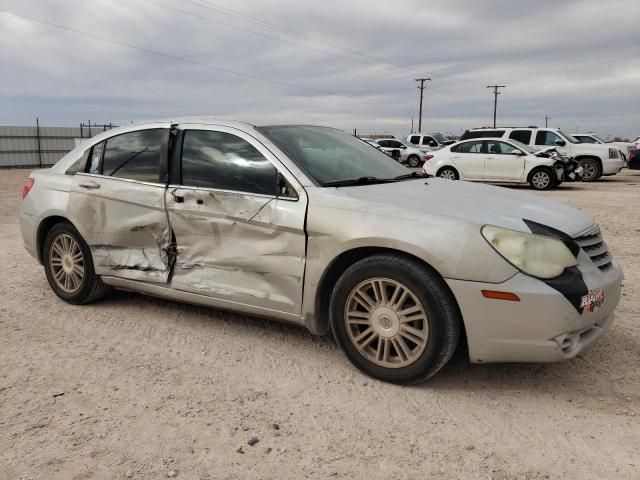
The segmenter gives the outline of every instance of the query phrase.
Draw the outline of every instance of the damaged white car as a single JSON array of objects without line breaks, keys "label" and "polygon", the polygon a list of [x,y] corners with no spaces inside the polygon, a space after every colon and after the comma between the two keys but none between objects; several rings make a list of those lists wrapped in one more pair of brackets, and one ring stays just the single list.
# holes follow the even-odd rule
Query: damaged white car
[{"label": "damaged white car", "polygon": [[196,119],[129,126],[105,132],[76,148],[50,169],[33,172],[25,184],[20,219],[25,248],[43,264],[51,289],[64,301],[81,304],[96,300],[113,288],[137,291],[169,299],[247,313],[303,325],[316,335],[332,334],[349,359],[361,370],[379,379],[405,384],[426,380],[445,365],[462,339],[467,343],[471,362],[558,361],[574,357],[609,327],[621,294],[622,271],[590,217],[568,206],[507,189],[439,179],[412,172],[369,145],[341,131],[329,128],[304,126],[254,126],[238,122]]}]

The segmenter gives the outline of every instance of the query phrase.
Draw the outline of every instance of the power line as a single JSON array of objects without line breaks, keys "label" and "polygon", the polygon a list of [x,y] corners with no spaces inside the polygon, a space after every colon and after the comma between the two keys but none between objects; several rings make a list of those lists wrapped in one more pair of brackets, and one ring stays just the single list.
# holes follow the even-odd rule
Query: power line
[{"label": "power line", "polygon": [[[184,10],[152,0],[140,0],[142,1],[174,11],[182,14],[227,27],[256,35],[303,48],[339,58],[349,61],[360,63],[366,65],[373,65],[371,63],[356,59],[317,48],[300,44],[300,43],[281,38],[242,27],[217,20],[195,13]],[[189,2],[193,4],[197,2]]]},{"label": "power line", "polygon": [[362,96],[344,93],[331,92],[326,90],[303,86],[291,83],[236,71],[226,68],[200,62],[163,52],[153,50],[99,35],[83,31],[44,20],[0,9],[0,12],[27,20],[92,38],[145,53],[166,58],[184,63],[195,65],[205,68],[255,80],[310,92],[333,96],[338,95],[353,98],[372,103],[404,105],[410,105],[406,102],[396,102],[373,100]]},{"label": "power line", "polygon": [[506,86],[504,85],[490,85],[485,88],[493,88],[494,100],[493,122],[493,128],[497,127],[496,126],[496,122],[497,102],[497,98],[500,93],[498,89],[501,88],[506,88]]},{"label": "power line", "polygon": [[419,91],[420,90],[419,113],[419,115],[418,132],[422,132],[422,116],[423,100],[425,85],[425,81],[431,81],[431,78],[417,78],[419,79],[415,79],[415,81],[420,82],[420,86],[418,86]]},{"label": "power line", "polygon": [[[476,83],[470,80],[456,78],[455,76],[424,71],[417,68],[393,62],[377,57],[346,48],[336,43],[322,39],[263,20],[228,8],[213,4],[206,0],[194,1],[196,0],[182,0],[184,1],[222,14],[231,16],[248,22],[302,39],[324,45],[347,54],[362,57],[374,61],[378,64],[382,63],[391,67],[404,69],[416,73],[426,73],[438,77],[446,78],[461,82]],[[354,58],[353,61],[364,63],[360,60]],[[303,45],[298,45],[304,48],[310,48]],[[324,51],[324,53],[331,54],[328,52]],[[368,63],[370,66],[375,64]],[[237,28],[233,25],[232,28]]]}]

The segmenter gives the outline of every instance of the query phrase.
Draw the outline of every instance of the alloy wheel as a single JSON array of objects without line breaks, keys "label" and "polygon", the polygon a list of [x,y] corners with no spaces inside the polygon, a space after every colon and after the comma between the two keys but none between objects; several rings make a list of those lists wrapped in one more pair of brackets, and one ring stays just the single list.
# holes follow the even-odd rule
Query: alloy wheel
[{"label": "alloy wheel", "polygon": [[85,268],[84,257],[79,244],[71,235],[64,233],[59,235],[51,242],[49,254],[49,264],[53,278],[59,288],[67,293],[72,294],[78,291],[82,285],[85,274]]},{"label": "alloy wheel", "polygon": [[387,368],[401,368],[410,365],[420,357],[426,348],[429,337],[428,319],[425,308],[414,293],[406,286],[395,280],[377,277],[363,281],[352,290],[346,301],[344,317],[349,338],[361,355],[374,364]]},{"label": "alloy wheel", "polygon": [[534,173],[531,180],[534,187],[538,189],[544,189],[548,187],[551,181],[550,175],[547,172],[541,171]]},{"label": "alloy wheel", "polygon": [[449,169],[446,169],[441,172],[440,171],[439,177],[445,179],[451,180],[455,180],[456,179],[455,172]]},{"label": "alloy wheel", "polygon": [[594,178],[596,175],[596,166],[589,162],[585,162],[587,163],[582,164],[583,168],[583,178],[590,179]]}]

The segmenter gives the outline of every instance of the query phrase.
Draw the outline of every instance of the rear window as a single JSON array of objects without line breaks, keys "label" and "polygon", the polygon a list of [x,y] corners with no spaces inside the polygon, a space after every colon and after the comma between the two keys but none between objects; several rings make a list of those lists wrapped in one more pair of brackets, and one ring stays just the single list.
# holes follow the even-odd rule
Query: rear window
[{"label": "rear window", "polygon": [[411,136],[410,138],[410,142],[414,144],[419,145],[420,141],[420,136]]}]

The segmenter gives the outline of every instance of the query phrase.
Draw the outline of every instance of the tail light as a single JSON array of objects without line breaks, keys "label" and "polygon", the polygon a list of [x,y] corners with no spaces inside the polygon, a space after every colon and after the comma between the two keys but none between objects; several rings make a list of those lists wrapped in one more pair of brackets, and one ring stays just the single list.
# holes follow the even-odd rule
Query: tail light
[{"label": "tail light", "polygon": [[32,188],[34,184],[34,179],[32,178],[27,178],[24,185],[22,189],[22,198],[24,199],[30,191]]},{"label": "tail light", "polygon": [[425,161],[429,161],[430,159],[434,158],[434,155],[428,154],[426,155],[425,156]]}]

